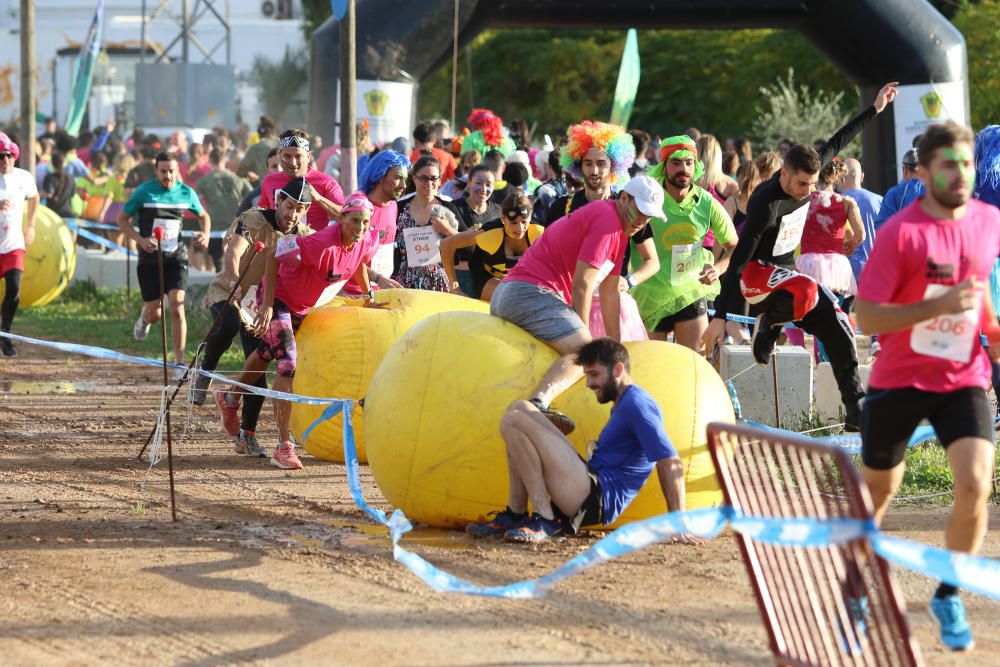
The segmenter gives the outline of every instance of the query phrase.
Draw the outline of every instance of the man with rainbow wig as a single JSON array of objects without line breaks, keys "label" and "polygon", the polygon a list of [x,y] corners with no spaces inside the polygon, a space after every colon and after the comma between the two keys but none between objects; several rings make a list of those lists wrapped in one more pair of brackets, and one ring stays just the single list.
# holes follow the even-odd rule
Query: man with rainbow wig
[{"label": "man with rainbow wig", "polygon": [[[663,219],[653,219],[649,226],[660,264],[664,268],[636,287],[633,293],[644,322],[652,337],[664,339],[671,330],[677,343],[698,351],[702,349],[701,338],[708,325],[708,301],[719,293],[719,277],[727,268],[730,256],[737,243],[736,231],[728,213],[713,195],[696,183],[705,168],[699,159],[695,142],[685,134],[664,139],[659,150],[659,162],[649,173],[665,190]],[[711,251],[702,245],[708,230],[714,232],[717,242],[725,250],[716,261]]]}]

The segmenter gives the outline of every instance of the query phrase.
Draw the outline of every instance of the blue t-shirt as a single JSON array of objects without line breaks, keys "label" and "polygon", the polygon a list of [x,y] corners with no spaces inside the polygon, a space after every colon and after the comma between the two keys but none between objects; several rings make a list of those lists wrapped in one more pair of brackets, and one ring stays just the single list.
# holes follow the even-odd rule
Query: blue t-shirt
[{"label": "blue t-shirt", "polygon": [[901,182],[889,189],[884,196],[881,208],[875,222],[876,231],[893,215],[904,208],[925,193],[925,186],[921,180],[913,178]]},{"label": "blue t-shirt", "polygon": [[849,258],[855,278],[858,278],[869,256],[875,237],[875,221],[879,215],[884,197],[862,188],[845,190],[843,194],[852,198],[857,202],[865,234],[865,240],[860,244],[855,252]]},{"label": "blue t-shirt", "polygon": [[646,391],[635,385],[630,385],[612,408],[610,419],[599,436],[595,450],[588,464],[596,472],[603,492],[604,512],[603,520],[606,525],[612,523],[635,497],[650,475],[658,460],[678,456],[664,428],[662,413],[654,398]]}]

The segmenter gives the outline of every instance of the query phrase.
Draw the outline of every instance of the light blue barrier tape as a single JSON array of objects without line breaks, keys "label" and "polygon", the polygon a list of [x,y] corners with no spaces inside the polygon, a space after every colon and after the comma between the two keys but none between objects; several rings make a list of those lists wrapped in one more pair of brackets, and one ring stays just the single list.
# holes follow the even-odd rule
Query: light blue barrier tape
[{"label": "light blue barrier tape", "polygon": [[[845,433],[836,435],[818,437],[813,438],[819,442],[838,448],[849,454],[862,454],[862,443],[860,434],[854,433]],[[907,447],[911,447],[933,439],[937,436],[932,426],[923,425],[916,428],[908,441]],[[742,420],[745,424],[781,435],[801,436],[801,434],[788,430],[778,428],[750,420]]]},{"label": "light blue barrier tape", "polygon": [[[106,223],[101,223],[79,219],[65,219],[68,225],[72,220],[79,227],[85,227],[89,229],[96,229],[112,231],[120,231],[119,226]],[[209,232],[209,238],[224,238],[226,232],[221,230]],[[187,230],[179,232],[181,237],[190,238],[195,232]]]},{"label": "light blue barrier tape", "polygon": [[727,380],[727,387],[734,411],[735,418],[740,421],[743,421],[741,406],[735,387],[733,380]]},{"label": "light blue barrier tape", "polygon": [[942,581],[964,590],[972,591],[989,598],[1000,601],[1000,560],[967,555],[876,532],[870,538],[873,547],[878,554],[887,560],[896,563],[933,579]]},{"label": "light blue barrier tape", "polygon": [[130,256],[135,257],[137,254],[120,245],[87,230],[67,218],[65,221],[68,227],[72,230],[79,236],[109,249],[128,254]]}]

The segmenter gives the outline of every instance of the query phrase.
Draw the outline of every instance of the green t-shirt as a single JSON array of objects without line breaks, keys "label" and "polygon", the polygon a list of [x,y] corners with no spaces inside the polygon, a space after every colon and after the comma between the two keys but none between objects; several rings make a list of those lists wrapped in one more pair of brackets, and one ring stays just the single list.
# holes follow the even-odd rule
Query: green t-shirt
[{"label": "green t-shirt", "polygon": [[267,174],[267,155],[270,151],[278,146],[279,140],[276,138],[264,138],[248,148],[239,166],[239,172],[242,173],[254,172],[261,181]]},{"label": "green t-shirt", "polygon": [[125,201],[123,184],[117,179],[112,174],[103,184],[99,185],[92,183],[88,179],[80,177],[76,179],[76,189],[85,191],[88,196],[110,197],[112,201],[121,202]]},{"label": "green t-shirt", "polygon": [[707,231],[712,230],[718,243],[727,244],[735,242],[737,238],[733,223],[724,208],[710,193],[695,184],[681,202],[676,202],[669,194],[665,196],[663,210],[665,219],[651,219],[650,224],[654,243],[660,262],[660,271],[633,289],[632,293],[647,328],[653,329],[662,318],[672,315],[701,298],[713,298],[719,293],[720,285],[717,281],[711,285],[704,285],[697,279],[704,265],[713,263],[714,259],[710,250],[702,247]]},{"label": "green t-shirt", "polygon": [[[167,231],[163,243],[165,258],[174,258],[183,259],[187,256],[186,245],[179,238],[179,233],[185,212],[189,210],[199,216],[204,210],[194,190],[185,184],[179,182],[169,190],[164,189],[158,180],[150,180],[138,186],[124,206],[124,213],[135,218],[138,224],[139,234],[143,237],[151,237],[154,226],[163,226]],[[140,248],[138,263],[156,262],[156,253],[147,253]]]},{"label": "green t-shirt", "polygon": [[210,217],[213,230],[226,230],[235,218],[241,202],[251,189],[250,185],[246,180],[227,170],[214,169],[199,180],[196,186],[196,190],[203,200],[206,209]]}]

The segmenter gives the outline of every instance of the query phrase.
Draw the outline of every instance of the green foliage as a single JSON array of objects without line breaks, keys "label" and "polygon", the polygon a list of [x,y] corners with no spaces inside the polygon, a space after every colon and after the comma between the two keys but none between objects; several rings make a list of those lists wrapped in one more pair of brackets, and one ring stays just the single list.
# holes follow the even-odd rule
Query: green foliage
[{"label": "green foliage", "polygon": [[[821,90],[813,91],[806,85],[796,85],[794,78],[794,68],[788,67],[787,77],[778,79],[776,83],[759,89],[763,101],[758,105],[752,125],[752,136],[766,146],[775,146],[785,137],[807,144],[817,139],[827,139],[839,129],[846,121],[842,110],[845,96],[844,92],[828,93]],[[857,157],[860,153],[860,137],[856,137],[841,153],[844,157]]]},{"label": "green foliage", "polygon": [[301,0],[304,17],[304,23],[303,27],[306,41],[311,40],[312,34],[319,26],[332,16],[331,0]]},{"label": "green foliage", "polygon": [[278,122],[279,127],[284,125],[283,121],[296,96],[308,81],[307,63],[308,59],[305,49],[294,52],[287,46],[281,60],[273,61],[261,55],[255,56],[250,75],[251,81],[260,88],[260,96],[267,114]]},{"label": "green foliage", "polygon": [[988,124],[1000,122],[1000,30],[1000,0],[984,0],[978,3],[964,2],[952,21],[965,37],[967,44],[972,128],[979,129]]}]

